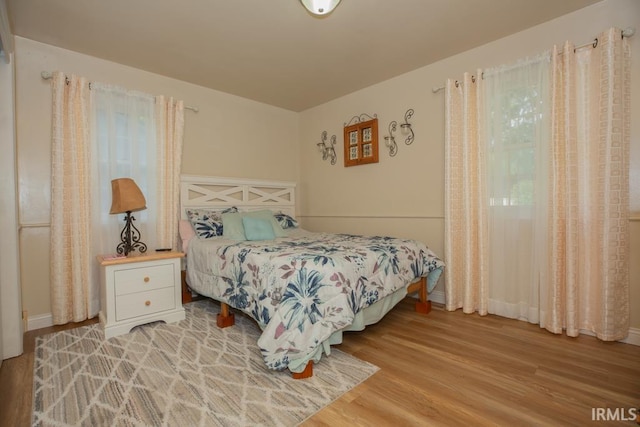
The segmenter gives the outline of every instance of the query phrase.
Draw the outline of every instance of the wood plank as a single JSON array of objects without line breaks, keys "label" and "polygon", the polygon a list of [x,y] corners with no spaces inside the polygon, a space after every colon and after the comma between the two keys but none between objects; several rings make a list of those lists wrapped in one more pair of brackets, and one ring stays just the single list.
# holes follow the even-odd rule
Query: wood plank
[{"label": "wood plank", "polygon": [[[415,415],[422,425],[582,425],[591,424],[591,407],[636,407],[640,398],[640,348],[622,343],[604,343],[589,335],[575,338],[552,334],[536,325],[494,316],[465,315],[459,311],[451,313],[435,307],[427,317],[413,316],[411,299],[406,299],[380,322],[362,332],[346,334],[340,349],[379,366],[382,370],[354,390],[361,389],[356,400],[339,399],[306,422],[307,426],[336,424],[347,414],[358,413],[358,422],[354,425],[413,425]],[[387,398],[378,400],[378,393]]]},{"label": "wood plank", "polygon": [[[605,343],[589,336],[574,338],[552,334],[532,324],[493,316],[466,315],[460,312],[447,312],[436,306],[428,316],[417,315],[414,310],[415,298],[406,298],[377,324],[369,326],[365,331],[346,333],[339,349],[381,367],[380,371],[307,420],[304,426],[469,425],[479,426],[502,425],[591,425],[591,407],[629,408],[637,407],[640,397],[640,347],[619,343]],[[4,361],[0,372],[0,425],[30,426],[34,337],[63,328],[55,327],[25,334],[25,352],[22,356]],[[315,369],[321,369],[321,360]]]},{"label": "wood plank", "polygon": [[99,319],[95,318],[82,322],[44,328],[24,333],[23,346],[24,353],[20,356],[4,360],[0,369],[0,426],[26,427],[31,425],[32,408],[33,378],[35,342],[36,337],[59,331],[96,323]]}]

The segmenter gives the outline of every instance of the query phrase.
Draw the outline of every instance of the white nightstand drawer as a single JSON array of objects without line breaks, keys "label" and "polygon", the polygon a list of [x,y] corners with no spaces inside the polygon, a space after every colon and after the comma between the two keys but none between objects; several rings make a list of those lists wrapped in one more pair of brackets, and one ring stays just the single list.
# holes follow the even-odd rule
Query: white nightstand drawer
[{"label": "white nightstand drawer", "polygon": [[175,288],[172,286],[160,289],[118,296],[116,298],[116,305],[115,309],[116,321],[120,321],[136,317],[155,313],[175,308]]},{"label": "white nightstand drawer", "polygon": [[184,254],[180,252],[162,252],[116,258],[105,255],[97,255],[101,270],[101,309],[99,315],[105,338],[115,337],[129,332],[133,327],[156,321],[175,322],[185,319],[185,312],[181,302],[181,277],[180,264]]},{"label": "white nightstand drawer", "polygon": [[126,269],[115,271],[115,293],[117,296],[174,286],[174,265],[170,263],[159,265]]}]

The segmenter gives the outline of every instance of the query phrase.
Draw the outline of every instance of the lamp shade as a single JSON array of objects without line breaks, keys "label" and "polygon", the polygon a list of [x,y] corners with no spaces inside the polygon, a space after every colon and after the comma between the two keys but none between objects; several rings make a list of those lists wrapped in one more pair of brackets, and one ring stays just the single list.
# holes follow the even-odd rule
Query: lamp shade
[{"label": "lamp shade", "polygon": [[137,211],[146,209],[146,201],[144,196],[139,188],[133,180],[129,178],[119,178],[111,181],[112,187],[112,205],[110,210],[110,214],[114,214]]},{"label": "lamp shade", "polygon": [[300,0],[301,2],[308,11],[316,15],[325,15],[331,13],[340,2],[342,0]]}]

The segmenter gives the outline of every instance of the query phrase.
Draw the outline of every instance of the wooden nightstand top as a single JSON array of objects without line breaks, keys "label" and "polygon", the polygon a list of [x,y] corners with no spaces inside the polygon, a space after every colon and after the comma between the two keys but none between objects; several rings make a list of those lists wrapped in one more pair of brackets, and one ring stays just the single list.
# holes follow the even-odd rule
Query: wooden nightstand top
[{"label": "wooden nightstand top", "polygon": [[95,257],[102,266],[132,263],[158,260],[176,258],[181,258],[185,256],[184,252],[171,251],[169,252],[151,252],[147,254],[139,254],[118,258],[106,258],[110,255],[99,255]]}]

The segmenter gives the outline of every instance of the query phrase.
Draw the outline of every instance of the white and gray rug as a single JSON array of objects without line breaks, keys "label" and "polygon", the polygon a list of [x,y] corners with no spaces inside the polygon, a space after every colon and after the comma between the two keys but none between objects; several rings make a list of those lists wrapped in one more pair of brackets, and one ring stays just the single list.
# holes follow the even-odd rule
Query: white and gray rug
[{"label": "white and gray rug", "polygon": [[33,426],[289,426],[298,424],[376,372],[379,368],[335,349],[314,366],[314,377],[302,380],[293,380],[289,372],[277,372],[266,369],[256,342],[261,331],[254,321],[236,314],[236,326],[220,330],[216,325],[217,304],[207,300],[184,305],[187,312],[185,321],[172,324],[159,322],[137,327],[127,334],[106,341],[99,324],[59,332],[37,338],[34,366]]}]

